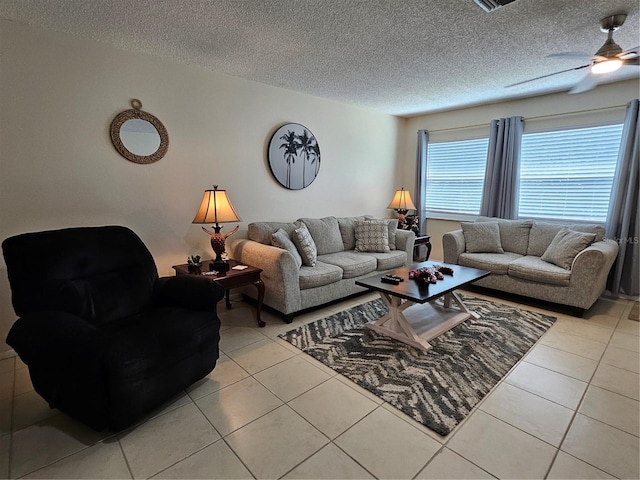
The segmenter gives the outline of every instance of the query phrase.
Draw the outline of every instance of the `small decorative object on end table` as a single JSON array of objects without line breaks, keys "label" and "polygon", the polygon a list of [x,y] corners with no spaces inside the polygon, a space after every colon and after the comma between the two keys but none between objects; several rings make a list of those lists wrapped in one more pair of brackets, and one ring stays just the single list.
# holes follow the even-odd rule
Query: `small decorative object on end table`
[{"label": "small decorative object on end table", "polygon": [[265,288],[260,276],[262,269],[248,265],[240,263],[234,260],[228,260],[229,269],[221,271],[214,270],[201,272],[192,272],[189,268],[189,264],[176,265],[172,267],[176,272],[176,275],[189,274],[196,274],[203,275],[222,286],[226,292],[226,305],[228,309],[232,307],[229,297],[229,290],[238,287],[248,285],[254,285],[258,292],[258,298],[256,318],[258,324],[261,328],[265,326],[265,322],[261,320],[261,313],[264,297]]},{"label": "small decorative object on end table", "polygon": [[210,263],[210,269],[224,271],[229,269],[229,265],[227,261],[222,259],[222,255],[225,251],[225,242],[226,238],[238,230],[238,226],[228,233],[223,235],[219,232],[222,228],[219,223],[239,222],[241,219],[233,207],[227,195],[226,190],[218,190],[218,186],[215,184],[213,190],[205,190],[202,201],[198,211],[192,223],[196,224],[211,223],[216,223],[213,227],[214,232],[202,227],[203,230],[211,236],[211,242],[212,248],[216,255],[215,260]]}]

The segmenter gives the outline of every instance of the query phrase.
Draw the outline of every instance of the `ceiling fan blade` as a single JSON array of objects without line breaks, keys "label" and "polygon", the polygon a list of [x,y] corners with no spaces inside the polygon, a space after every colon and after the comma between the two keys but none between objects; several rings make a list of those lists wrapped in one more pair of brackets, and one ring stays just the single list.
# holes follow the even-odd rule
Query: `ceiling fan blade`
[{"label": "ceiling fan blade", "polygon": [[591,66],[591,64],[588,64],[580,66],[560,71],[545,75],[537,77],[523,81],[508,85],[504,88],[508,88],[520,85],[541,79],[567,72],[581,69],[586,68]]},{"label": "ceiling fan blade", "polygon": [[594,74],[590,72],[583,78],[567,93],[571,94],[575,94],[584,92],[590,90],[594,88],[598,85],[600,76]]},{"label": "ceiling fan blade", "polygon": [[640,57],[636,56],[636,57],[623,60],[623,66],[636,66],[640,65]]},{"label": "ceiling fan blade", "polygon": [[624,60],[630,59],[639,57],[638,56],[638,51],[640,50],[640,46],[638,46],[631,49],[626,50],[617,55],[616,56],[621,59]]},{"label": "ceiling fan blade", "polygon": [[580,58],[589,59],[593,57],[593,55],[582,52],[563,52],[559,53],[555,53],[547,55],[547,58],[554,58],[552,57],[561,58]]}]

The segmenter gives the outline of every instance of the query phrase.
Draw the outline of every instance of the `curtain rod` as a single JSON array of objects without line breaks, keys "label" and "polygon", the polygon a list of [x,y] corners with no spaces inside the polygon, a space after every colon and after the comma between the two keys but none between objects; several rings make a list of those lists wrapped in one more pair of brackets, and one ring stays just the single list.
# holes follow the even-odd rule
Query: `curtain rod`
[{"label": "curtain rod", "polygon": [[[597,112],[621,108],[626,108],[627,104],[619,105],[606,107],[582,110],[573,112],[559,113],[547,115],[542,115],[527,117],[523,117],[525,122],[528,120],[533,120],[563,116],[569,116],[593,112]],[[435,133],[468,129],[483,127],[487,127],[490,123],[490,122],[485,123],[455,127],[441,129],[427,130],[428,133]]]}]

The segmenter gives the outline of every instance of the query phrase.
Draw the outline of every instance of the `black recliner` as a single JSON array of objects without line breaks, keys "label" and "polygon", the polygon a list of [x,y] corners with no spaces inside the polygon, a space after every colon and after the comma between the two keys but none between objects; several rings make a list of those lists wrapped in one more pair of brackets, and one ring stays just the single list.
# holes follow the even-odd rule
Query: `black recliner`
[{"label": "black recliner", "polygon": [[23,234],[8,238],[2,244],[12,295],[12,304],[19,318],[10,330],[6,340],[28,367],[34,388],[50,405],[98,430],[122,430],[188,386],[212,371],[219,356],[219,337],[220,321],[216,313],[217,302],[224,296],[224,289],[205,277],[190,275],[159,278],[155,263],[148,249],[133,231],[120,226],[74,228]]}]

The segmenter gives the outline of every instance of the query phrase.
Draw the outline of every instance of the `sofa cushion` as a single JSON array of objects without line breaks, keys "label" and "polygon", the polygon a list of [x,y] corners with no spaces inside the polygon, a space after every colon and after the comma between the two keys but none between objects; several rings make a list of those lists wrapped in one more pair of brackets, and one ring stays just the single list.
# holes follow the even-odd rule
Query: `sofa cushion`
[{"label": "sofa cushion", "polygon": [[369,221],[388,222],[388,238],[389,248],[391,251],[396,250],[396,232],[398,228],[398,219],[368,219]]},{"label": "sofa cushion", "polygon": [[384,220],[366,220],[355,222],[355,235],[356,239],[355,252],[390,252],[389,244],[388,221]]},{"label": "sofa cushion", "polygon": [[315,243],[319,255],[343,251],[344,247],[340,230],[336,217],[331,216],[319,219],[307,218],[302,218],[298,220],[306,225]]},{"label": "sofa cushion", "polygon": [[337,217],[338,224],[343,242],[344,250],[355,250],[355,221],[363,221],[367,219],[372,218],[370,215],[362,215],[364,216],[350,217]]},{"label": "sofa cushion", "polygon": [[299,222],[294,223],[276,222],[256,222],[248,224],[248,239],[267,245],[271,245],[272,238],[271,235],[280,229],[282,229],[291,236],[292,236],[294,230],[300,226]]},{"label": "sofa cushion", "polygon": [[508,272],[509,264],[522,256],[511,252],[506,252],[502,254],[496,253],[461,253],[458,259],[458,264],[460,265],[489,271],[493,274],[499,274],[506,275]]},{"label": "sofa cushion", "polygon": [[533,225],[533,220],[514,220],[502,219],[491,217],[479,217],[475,222],[497,222],[499,226],[501,244],[504,251],[509,252],[517,253],[521,255],[526,255],[528,247],[530,232]]},{"label": "sofa cushion", "polygon": [[367,255],[375,258],[377,262],[377,266],[376,270],[382,271],[400,267],[405,266],[406,262],[407,256],[404,250],[396,250],[386,253],[373,252],[361,253],[357,253],[357,255]]},{"label": "sofa cushion", "polygon": [[557,233],[549,246],[541,258],[542,260],[556,265],[566,270],[570,270],[574,259],[578,253],[592,244],[595,239],[595,234],[578,232],[571,230],[567,228],[563,228]]},{"label": "sofa cushion", "polygon": [[312,267],[315,266],[317,259],[317,250],[313,239],[309,231],[304,223],[301,223],[301,226],[294,231],[292,237],[295,244],[302,258],[304,265]]},{"label": "sofa cushion", "polygon": [[525,256],[511,262],[507,273],[511,276],[540,283],[542,283],[564,286],[568,286],[570,282],[570,272],[562,268],[547,262],[536,256]]},{"label": "sofa cushion", "polygon": [[293,257],[299,269],[303,263],[302,259],[297,249],[290,236],[284,229],[280,228],[278,231],[272,234],[272,245],[282,249],[287,250]]},{"label": "sofa cushion", "polygon": [[366,254],[361,254],[349,251],[340,252],[322,255],[318,256],[318,261],[328,264],[340,267],[343,271],[342,278],[352,278],[374,272],[377,266],[377,262],[375,258]]},{"label": "sofa cushion", "polygon": [[595,242],[604,240],[605,230],[602,226],[594,224],[566,224],[546,222],[541,222],[535,221],[531,229],[529,244],[527,251],[527,255],[537,256],[541,257],[554,239],[556,234],[563,228],[567,228],[578,232],[591,233],[595,234]]},{"label": "sofa cushion", "polygon": [[304,290],[312,288],[319,287],[337,282],[342,279],[343,272],[340,267],[317,261],[314,267],[305,266],[303,265],[299,271],[299,282],[300,290]]},{"label": "sofa cushion", "polygon": [[465,251],[469,253],[505,253],[501,243],[499,226],[497,222],[482,222],[476,223],[462,222],[461,224],[465,241]]}]

